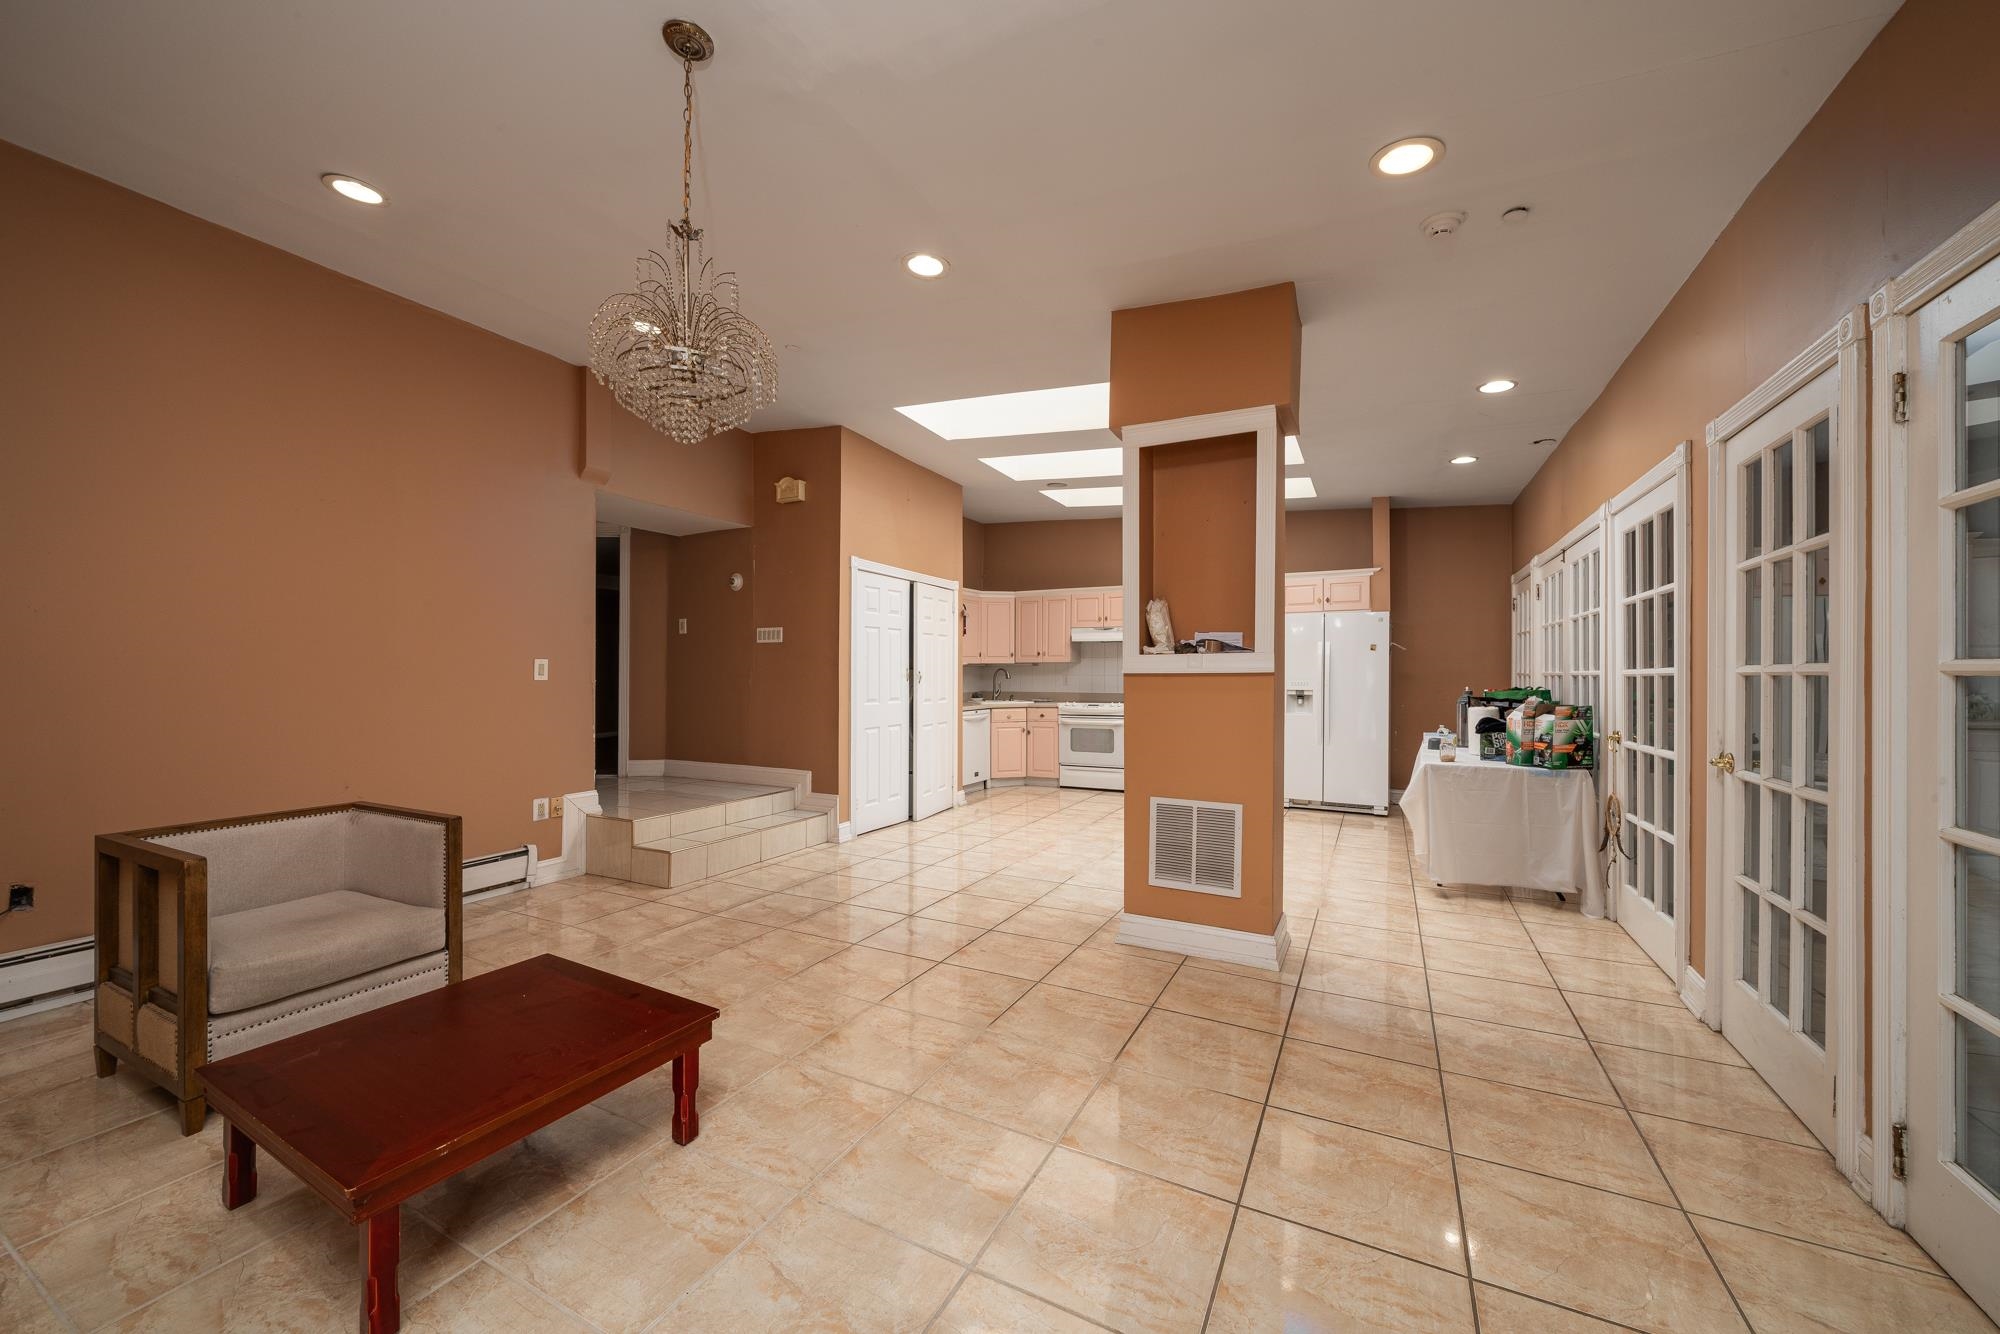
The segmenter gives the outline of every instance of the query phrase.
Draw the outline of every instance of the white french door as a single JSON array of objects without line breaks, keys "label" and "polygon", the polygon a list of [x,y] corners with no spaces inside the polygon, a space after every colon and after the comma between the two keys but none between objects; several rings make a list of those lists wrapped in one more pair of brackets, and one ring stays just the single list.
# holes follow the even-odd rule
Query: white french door
[{"label": "white french door", "polygon": [[852,710],[850,822],[857,835],[910,818],[911,720],[911,582],[874,571],[857,569],[852,580]]},{"label": "white french door", "polygon": [[1678,987],[1685,943],[1683,896],[1687,882],[1683,753],[1687,711],[1684,684],[1686,621],[1684,534],[1681,519],[1685,475],[1677,454],[1670,476],[1615,507],[1611,516],[1611,683],[1599,759],[1622,808],[1621,853],[1614,870],[1614,917]]},{"label": "white french door", "polygon": [[1906,1208],[1908,1229],[1991,1315],[2000,1310],[2000,1040],[2000,258],[1974,270],[1914,312],[1909,321],[1907,446],[1909,587],[1902,609],[1907,616],[1908,713],[1896,742],[1905,747],[1908,779]]},{"label": "white french door", "polygon": [[914,726],[912,758],[912,818],[921,819],[949,808],[954,803],[961,718],[958,696],[959,684],[956,596],[952,589],[918,581],[910,585],[914,595],[916,625]]},{"label": "white french door", "polygon": [[1824,370],[1726,440],[1722,463],[1723,502],[1710,536],[1723,585],[1724,628],[1713,638],[1727,668],[1721,681],[1724,748],[1711,762],[1720,773],[1720,884],[1713,908],[1723,917],[1723,958],[1709,961],[1710,986],[1721,982],[1723,1032],[1815,1135],[1831,1148],[1835,1143],[1835,1082],[1838,1008],[1833,990],[1836,951],[1857,924],[1843,916],[1854,901],[1847,860],[1831,855],[1837,839],[1858,823],[1858,775],[1833,766],[1836,731],[1861,726],[1859,710],[1844,715],[1836,708],[1854,683],[1840,677],[1858,669],[1858,655],[1839,650],[1859,632],[1835,613],[1853,591],[1834,585],[1849,569],[1851,534],[1837,530],[1852,472],[1837,419],[1841,367]]},{"label": "white french door", "polygon": [[1534,596],[1532,677],[1525,684],[1546,686],[1558,703],[1589,705],[1596,718],[1602,702],[1604,574],[1602,524],[1596,520],[1533,562],[1530,580]]}]

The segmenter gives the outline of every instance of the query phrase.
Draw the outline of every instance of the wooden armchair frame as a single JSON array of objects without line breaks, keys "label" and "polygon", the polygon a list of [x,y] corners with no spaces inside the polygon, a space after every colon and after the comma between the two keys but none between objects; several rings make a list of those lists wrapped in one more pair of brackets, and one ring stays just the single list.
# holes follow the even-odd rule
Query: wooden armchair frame
[{"label": "wooden armchair frame", "polygon": [[95,1058],[98,1077],[108,1077],[122,1060],[178,1099],[184,1135],[198,1131],[206,1115],[206,1100],[195,1071],[206,1061],[208,1034],[208,859],[150,841],[167,836],[357,810],[441,824],[444,838],[447,983],[460,981],[462,965],[462,817],[369,802],[352,802],[98,836],[95,840]]}]

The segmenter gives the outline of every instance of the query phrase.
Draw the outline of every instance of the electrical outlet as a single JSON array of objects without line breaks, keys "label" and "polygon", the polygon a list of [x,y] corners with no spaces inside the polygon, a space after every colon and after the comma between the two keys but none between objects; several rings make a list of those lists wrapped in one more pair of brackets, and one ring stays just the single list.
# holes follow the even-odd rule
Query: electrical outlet
[{"label": "electrical outlet", "polygon": [[549,659],[533,659],[533,680],[538,681],[547,681],[549,677]]},{"label": "electrical outlet", "polygon": [[35,886],[28,884],[15,883],[10,885],[6,912],[31,911],[35,907]]},{"label": "electrical outlet", "polygon": [[688,632],[688,623],[687,618],[678,618],[678,633],[685,636]]},{"label": "electrical outlet", "polygon": [[548,819],[550,814],[550,801],[546,797],[533,799],[532,816],[533,821],[543,821]]}]

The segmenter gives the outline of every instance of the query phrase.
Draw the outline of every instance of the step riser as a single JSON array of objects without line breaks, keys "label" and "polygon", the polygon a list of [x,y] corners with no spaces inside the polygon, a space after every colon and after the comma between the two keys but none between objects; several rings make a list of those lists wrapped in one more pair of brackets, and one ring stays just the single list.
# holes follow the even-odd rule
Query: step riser
[{"label": "step riser", "polygon": [[[828,812],[768,829],[755,829],[676,851],[636,846],[715,828],[734,821],[715,821],[676,831],[671,822],[713,811],[737,811],[740,820],[796,811],[795,794],[787,793],[688,812],[631,821],[594,815],[586,821],[586,872],[663,888],[682,886],[831,841],[832,819]],[[771,810],[762,807],[782,801]]]}]

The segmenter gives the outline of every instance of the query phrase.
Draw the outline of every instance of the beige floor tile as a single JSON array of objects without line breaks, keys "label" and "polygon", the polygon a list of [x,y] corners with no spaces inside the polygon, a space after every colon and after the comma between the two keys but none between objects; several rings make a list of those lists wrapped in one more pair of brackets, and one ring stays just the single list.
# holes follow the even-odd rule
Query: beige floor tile
[{"label": "beige floor tile", "polygon": [[961,923],[912,917],[907,917],[864,939],[863,944],[870,948],[892,951],[934,961],[943,960],[984,934],[981,928]]},{"label": "beige floor tile", "polygon": [[1420,938],[1413,932],[1382,930],[1324,919],[1317,924],[1312,935],[1312,948],[1319,951],[1373,959],[1408,966],[1423,967],[1424,959]]},{"label": "beige floor tile", "polygon": [[1418,929],[1426,939],[1450,939],[1532,951],[1535,943],[1518,920],[1510,916],[1503,917],[1442,911],[1420,913]]},{"label": "beige floor tile", "polygon": [[1282,1040],[1276,1035],[1156,1009],[1146,1015],[1119,1058],[1120,1062],[1161,1078],[1257,1101],[1264,1100]]},{"label": "beige floor tile", "polygon": [[1161,1008],[1273,1033],[1283,1033],[1296,988],[1277,982],[1184,966],[1178,971],[1154,1004]]},{"label": "beige floor tile", "polygon": [[823,909],[820,913],[798,920],[791,928],[797,931],[850,943],[863,940],[894,925],[902,919],[901,914],[883,910],[856,906],[851,903],[841,903]]},{"label": "beige floor tile", "polygon": [[825,900],[778,891],[723,910],[721,916],[766,926],[787,926],[801,919],[825,910],[829,906]]},{"label": "beige floor tile", "polygon": [[586,888],[562,894],[563,886],[557,883],[506,896],[505,910],[540,919],[571,924],[581,923],[640,906],[638,900],[602,889]]},{"label": "beige floor tile", "polygon": [[1694,1224],[1756,1330],[1784,1334],[1794,1331],[1839,1331],[1848,1334],[1893,1330],[1921,1330],[1937,1334],[1991,1334],[1994,1326],[1950,1279],[1699,1217]]},{"label": "beige floor tile", "polygon": [[1098,931],[1084,944],[1088,948],[1127,957],[1179,965],[1190,958],[1178,953],[1118,943],[1119,923],[1114,920]]},{"label": "beige floor tile", "polygon": [[1169,962],[1129,956],[1088,946],[1076,950],[1053,969],[1045,979],[1048,983],[1147,1005],[1153,1003],[1175,972],[1177,965]]},{"label": "beige floor tile", "polygon": [[674,905],[703,913],[719,913],[754,901],[785,887],[780,885],[751,885],[741,878],[749,873],[747,869],[732,874],[731,878],[703,881],[673,895],[669,901]]},{"label": "beige floor tile", "polygon": [[1259,1334],[1280,1330],[1367,1330],[1393,1334],[1442,1334],[1473,1329],[1472,1307],[1465,1280],[1438,1269],[1255,1212],[1246,1211],[1237,1216],[1207,1328],[1217,1334]]},{"label": "beige floor tile", "polygon": [[1465,1266],[1451,1156],[1442,1150],[1273,1107],[1266,1114],[1244,1190],[1243,1205],[1462,1274]]},{"label": "beige floor tile", "polygon": [[1592,1047],[1585,1040],[1439,1014],[1435,1020],[1441,1067],[1447,1071],[1615,1106],[1620,1102]]},{"label": "beige floor tile", "polygon": [[1425,969],[1351,956],[1310,951],[1299,979],[1303,987],[1413,1008],[1429,1008]]},{"label": "beige floor tile", "polygon": [[758,1080],[703,1121],[699,1144],[755,1175],[799,1189],[893,1109],[902,1095],[822,1069],[786,1063]]},{"label": "beige floor tile", "polygon": [[1661,970],[1649,961],[1643,964],[1618,962],[1563,955],[1547,955],[1542,961],[1564,991],[1667,1004],[1680,1004],[1678,991]]},{"label": "beige floor tile", "polygon": [[1684,1214],[1673,1209],[1462,1157],[1456,1164],[1474,1277],[1590,1315],[1644,1329],[1683,1331],[1740,1331],[1746,1328]]},{"label": "beige floor tile", "polygon": [[503,1330],[513,1334],[589,1334],[591,1327],[565,1312],[528,1287],[506,1276],[487,1263],[472,1266],[417,1302],[403,1306],[401,1334],[482,1334]]},{"label": "beige floor tile", "polygon": [[19,1247],[142,1193],[221,1161],[221,1118],[211,1116],[199,1134],[183,1138],[177,1113],[163,1111],[0,1170],[0,1232]]},{"label": "beige floor tile", "polygon": [[1036,878],[1025,875],[1002,872],[990,875],[967,887],[969,892],[984,897],[1010,900],[1019,904],[1031,903],[1058,889],[1061,884],[1059,880]]},{"label": "beige floor tile", "polygon": [[796,975],[796,980],[809,986],[821,987],[875,1002],[879,1001],[933,966],[933,961],[891,951],[874,949],[864,946],[852,946]]},{"label": "beige floor tile", "polygon": [[1614,1334],[1622,1327],[1484,1283],[1474,1283],[1474,1289],[1481,1334]]},{"label": "beige floor tile", "polygon": [[1325,992],[1301,989],[1294,1001],[1286,1036],[1310,1042],[1433,1067],[1438,1062],[1430,1012]]},{"label": "beige floor tile", "polygon": [[12,1334],[62,1334],[74,1327],[63,1318],[36,1287],[26,1268],[11,1256],[0,1254],[0,1328]]},{"label": "beige floor tile", "polygon": [[763,934],[770,928],[755,923],[720,917],[706,916],[694,922],[649,936],[634,947],[644,955],[678,968],[685,968],[709,960],[743,942]]},{"label": "beige floor tile", "polygon": [[1038,903],[1023,908],[994,927],[998,931],[1076,945],[1088,939],[1105,924],[1107,914],[1074,912],[1045,906]]},{"label": "beige floor tile", "polygon": [[1017,901],[986,897],[968,893],[960,893],[934,903],[922,910],[917,916],[925,919],[954,922],[983,929],[990,929],[1020,910],[1023,905]]},{"label": "beige floor tile", "polygon": [[1755,1072],[1745,1067],[1726,1065],[1622,1047],[1606,1046],[1596,1050],[1628,1108],[1640,1112],[1734,1130],[1816,1148],[1817,1140]]},{"label": "beige floor tile", "polygon": [[1092,1334],[1102,1328],[976,1272],[968,1275],[937,1320],[930,1327],[931,1334]]},{"label": "beige floor tile", "polygon": [[1044,1140],[1056,1140],[1111,1066],[1107,1062],[1030,1044],[1018,1044],[988,1032],[967,1045],[916,1092],[917,1097]]},{"label": "beige floor tile", "polygon": [[1036,985],[994,1022],[991,1031],[1022,1044],[1038,1044],[1104,1060],[1115,1058],[1148,1010],[1142,1004],[1056,986],[1044,982]]},{"label": "beige floor tile", "polygon": [[1430,937],[1424,944],[1425,964],[1434,972],[1462,973],[1522,984],[1550,987],[1556,983],[1536,952],[1503,946],[1443,937]]},{"label": "beige floor tile", "polygon": [[1237,1198],[1262,1115],[1259,1103],[1155,1077],[1121,1063],[1097,1089],[1072,1124],[1062,1143],[1067,1147],[1230,1200]]},{"label": "beige floor tile", "polygon": [[1599,1045],[1624,1046],[1732,1065],[1748,1064],[1720,1033],[1710,1029],[1682,1004],[1662,1005],[1604,997],[1593,997],[1576,1005],[1575,1014],[1586,1036]]},{"label": "beige floor tile", "polygon": [[845,942],[805,932],[795,926],[774,928],[761,935],[745,941],[718,957],[750,959],[783,971],[787,977],[840,952]]},{"label": "beige floor tile", "polygon": [[1562,992],[1551,987],[1526,985],[1470,975],[1439,972],[1430,974],[1430,1003],[1435,1014],[1470,1018],[1574,1037],[1583,1035]]},{"label": "beige floor tile", "polygon": [[664,1318],[661,1328],[687,1334],[747,1334],[751,1331],[842,1330],[918,1330],[938,1311],[963,1271],[955,1264],[850,1216],[801,1197],[717,1269]]},{"label": "beige floor tile", "polygon": [[900,914],[913,914],[949,896],[952,891],[926,888],[911,883],[891,881],[857,895],[847,902],[855,906],[891,911]]},{"label": "beige floor tile", "polygon": [[1625,933],[1547,924],[1545,920],[1537,918],[1529,923],[1526,929],[1535,947],[1545,954],[1571,956],[1642,965],[1650,964],[1650,957]]},{"label": "beige floor tile", "polygon": [[1272,1105],[1442,1148],[1448,1145],[1444,1107],[1437,1069],[1295,1040],[1287,1040],[1269,1096]]},{"label": "beige floor tile", "polygon": [[1686,1210],[1925,1270],[1935,1270],[1935,1265],[1905,1233],[1891,1227],[1853,1192],[1825,1152],[1817,1146],[1795,1146],[1680,1121],[1640,1115],[1639,1125]]},{"label": "beige floor tile", "polygon": [[127,1069],[103,1080],[94,1077],[94,1064],[87,1073],[43,1090],[31,1092],[25,1080],[18,1092],[12,1084],[1,1086],[8,1097],[0,1103],[0,1167],[32,1158],[63,1145],[145,1118],[173,1105],[172,1097]]},{"label": "beige floor tile", "polygon": [[1119,912],[1123,906],[1123,886],[1116,888],[1095,887],[1076,883],[1066,883],[1037,901],[1037,906],[1053,909],[1093,914],[1103,919]]},{"label": "beige floor tile", "polygon": [[1645,1143],[1624,1109],[1449,1073],[1442,1078],[1454,1152],[1668,1205],[1677,1204]]},{"label": "beige floor tile", "polygon": [[607,1330],[636,1330],[667,1309],[791,1198],[791,1188],[760,1178],[723,1159],[699,1142],[690,1146],[661,1145],[602,1180],[500,1248],[490,1258],[494,1265],[551,1297],[566,1308]]},{"label": "beige floor tile", "polygon": [[412,1198],[408,1206],[461,1244],[482,1255],[585,1189],[589,1184],[635,1158],[658,1142],[658,1127],[643,1125],[593,1105],[566,1116]]},{"label": "beige floor tile", "polygon": [[1366,928],[1402,934],[1417,932],[1419,918],[1415,908],[1396,903],[1380,903],[1332,901],[1320,907],[1316,915],[1321,922],[1343,923]]},{"label": "beige floor tile", "polygon": [[[783,1061],[785,1055],[760,1048],[742,1039],[719,1036],[702,1045],[699,1058],[697,1110],[703,1116]],[[673,1103],[671,1061],[603,1096],[592,1105],[658,1133],[670,1131]]]},{"label": "beige floor tile", "polygon": [[1119,1329],[1154,1331],[1192,1331],[1200,1329],[1230,1225],[1231,1207],[1221,1201],[1094,1158],[1058,1148],[1030,1186],[987,1249],[979,1269],[1063,1307]]},{"label": "beige floor tile", "polygon": [[906,1093],[911,1092],[949,1059],[961,1047],[978,1035],[978,1029],[897,1007],[872,1006],[800,1053],[799,1062]]},{"label": "beige floor tile", "polygon": [[941,963],[884,999],[883,1004],[959,1024],[977,1027],[989,1024],[1036,984],[1026,980]]},{"label": "beige floor tile", "polygon": [[995,929],[949,956],[949,962],[965,967],[1038,981],[1044,977],[1076,947],[1067,944],[1025,936],[1004,934]]},{"label": "beige floor tile", "polygon": [[1046,1143],[917,1099],[903,1104],[822,1175],[811,1190],[815,1198],[964,1263],[970,1263],[1047,1156]]},{"label": "beige floor tile", "polygon": [[869,1001],[835,989],[823,983],[803,983],[794,978],[770,988],[745,1004],[729,1007],[714,1024],[715,1038],[740,1041],[781,1056],[793,1056],[868,1007]]}]

